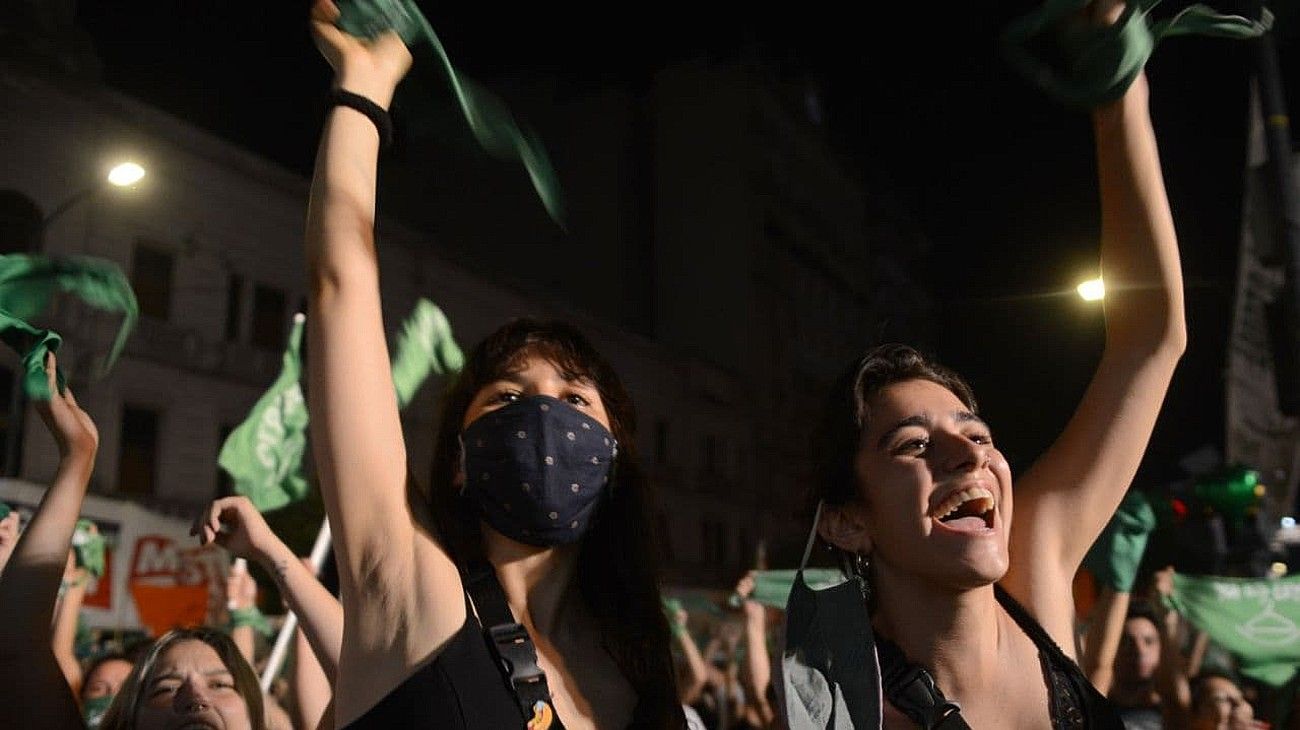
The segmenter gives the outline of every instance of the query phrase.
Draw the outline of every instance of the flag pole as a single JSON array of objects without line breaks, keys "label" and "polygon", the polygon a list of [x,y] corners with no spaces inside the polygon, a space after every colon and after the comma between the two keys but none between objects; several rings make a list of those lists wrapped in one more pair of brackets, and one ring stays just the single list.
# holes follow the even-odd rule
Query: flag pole
[{"label": "flag pole", "polygon": [[[288,612],[280,630],[266,666],[260,679],[261,688],[264,693],[269,691],[271,685],[281,668],[286,658],[291,640],[297,627],[298,621],[296,613]],[[331,545],[331,532],[327,518],[323,519],[309,558],[312,574],[318,577]]]}]

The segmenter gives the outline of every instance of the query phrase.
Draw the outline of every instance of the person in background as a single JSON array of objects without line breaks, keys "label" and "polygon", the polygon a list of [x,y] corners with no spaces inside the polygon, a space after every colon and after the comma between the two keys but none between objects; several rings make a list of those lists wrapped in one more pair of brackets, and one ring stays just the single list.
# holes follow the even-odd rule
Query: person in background
[{"label": "person in background", "polygon": [[1267,730],[1269,724],[1254,718],[1254,709],[1244,696],[1235,679],[1223,673],[1207,671],[1198,675],[1191,681],[1191,701],[1183,716],[1179,718],[1179,724],[1169,726],[1196,730]]},{"label": "person in background", "polygon": [[0,508],[7,513],[0,520],[0,573],[2,573],[18,541],[21,517],[18,512],[0,502]]}]

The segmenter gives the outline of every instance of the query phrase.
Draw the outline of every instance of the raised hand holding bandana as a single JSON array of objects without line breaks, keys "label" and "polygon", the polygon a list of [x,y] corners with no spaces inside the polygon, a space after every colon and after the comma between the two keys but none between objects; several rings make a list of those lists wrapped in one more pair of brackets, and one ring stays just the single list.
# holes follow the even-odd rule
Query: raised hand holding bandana
[{"label": "raised hand holding bandana", "polygon": [[423,40],[428,41],[439,60],[467,123],[480,145],[493,156],[504,159],[517,159],[523,164],[538,195],[552,219],[564,227],[564,207],[558,179],[543,146],[535,133],[521,128],[503,101],[495,95],[459,73],[452,64],[438,36],[413,0],[341,0],[338,4],[340,15],[337,22],[338,27],[349,34],[366,38],[373,38],[390,30],[394,30],[409,47]]},{"label": "raised hand holding bandana", "polygon": [[26,321],[38,316],[48,308],[56,292],[68,292],[90,305],[102,310],[123,313],[123,319],[102,370],[106,372],[117,359],[138,319],[139,311],[135,296],[126,277],[117,265],[107,260],[84,256],[56,257],[22,254],[0,255],[0,308],[15,318]]},{"label": "raised hand holding bandana", "polygon": [[1193,4],[1164,21],[1151,21],[1148,16],[1162,0],[1130,0],[1118,21],[1109,26],[1096,25],[1082,16],[1093,0],[1047,0],[1040,8],[1014,21],[1004,32],[1002,42],[1008,61],[1031,82],[1067,106],[1088,109],[1121,98],[1141,72],[1157,44],[1164,38],[1182,35],[1199,35],[1238,39],[1255,38],[1268,31],[1273,21],[1273,15],[1265,8],[1259,20],[1219,13],[1207,5]]}]

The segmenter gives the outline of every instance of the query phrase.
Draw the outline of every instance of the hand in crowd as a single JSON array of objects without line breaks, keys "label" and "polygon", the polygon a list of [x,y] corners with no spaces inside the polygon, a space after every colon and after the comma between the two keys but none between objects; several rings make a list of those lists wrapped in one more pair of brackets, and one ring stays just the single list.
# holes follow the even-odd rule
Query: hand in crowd
[{"label": "hand in crowd", "polygon": [[236,566],[232,568],[225,581],[226,597],[226,607],[231,610],[247,609],[255,606],[257,597],[257,584],[245,566]]},{"label": "hand in crowd", "polygon": [[398,84],[412,65],[412,56],[396,32],[389,31],[372,40],[363,39],[348,35],[335,25],[341,12],[332,0],[316,0],[311,12],[311,24],[314,40],[319,50],[334,70],[338,87],[364,96],[383,107],[387,107]]},{"label": "hand in crowd", "polygon": [[92,463],[99,444],[99,436],[96,426],[90,418],[78,405],[70,387],[65,387],[61,394],[57,386],[57,358],[52,352],[46,360],[46,374],[51,396],[50,401],[36,401],[35,406],[50,433],[55,439],[62,460],[74,458],[85,462],[87,466]]},{"label": "hand in crowd", "polygon": [[742,608],[747,619],[751,621],[764,621],[766,616],[766,608],[760,603],[750,599],[755,589],[755,572],[751,571],[742,577],[735,587],[735,592],[742,600]]},{"label": "hand in crowd", "polygon": [[215,500],[197,519],[191,529],[191,534],[199,537],[201,544],[205,546],[215,542],[235,556],[265,564],[274,549],[281,545],[281,541],[274,534],[259,511],[246,497],[234,496]]},{"label": "hand in crowd", "polygon": [[18,541],[21,516],[15,509],[0,520],[0,572],[2,572]]}]

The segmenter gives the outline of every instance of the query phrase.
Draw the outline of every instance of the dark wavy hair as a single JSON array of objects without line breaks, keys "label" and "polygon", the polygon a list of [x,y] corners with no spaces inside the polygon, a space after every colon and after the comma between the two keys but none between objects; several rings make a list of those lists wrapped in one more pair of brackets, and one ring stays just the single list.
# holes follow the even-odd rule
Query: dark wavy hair
[{"label": "dark wavy hair", "polygon": [[174,629],[156,640],[136,663],[101,721],[100,730],[132,730],[136,725],[136,717],[158,660],[170,647],[185,641],[200,641],[213,648],[224,665],[231,672],[236,690],[245,701],[253,730],[266,730],[263,698],[257,676],[228,635],[219,630],[199,627]]},{"label": "dark wavy hair", "polygon": [[926,380],[947,388],[973,413],[978,413],[977,403],[970,387],[958,374],[928,359],[914,348],[901,344],[883,344],[870,349],[838,378],[832,389],[820,431],[822,448],[819,478],[815,485],[810,503],[815,506],[819,500],[836,507],[851,502],[858,493],[854,464],[863,434],[869,427],[871,399],[885,388],[896,383],[914,380]]},{"label": "dark wavy hair", "polygon": [[619,447],[608,489],[580,546],[576,576],[580,593],[600,628],[604,645],[638,694],[633,727],[654,730],[685,727],[685,719],[678,701],[671,656],[671,636],[659,593],[656,546],[650,519],[652,499],[651,486],[639,465],[635,441],[636,423],[633,403],[612,367],[576,328],[564,322],[522,318],[506,323],[475,346],[467,357],[463,370],[444,394],[434,445],[431,487],[422,495],[432,510],[431,519],[437,535],[460,567],[485,559],[479,517],[454,485],[461,461],[460,438],[464,416],[478,390],[520,368],[528,357],[543,357],[567,375],[589,379],[597,389]]}]

